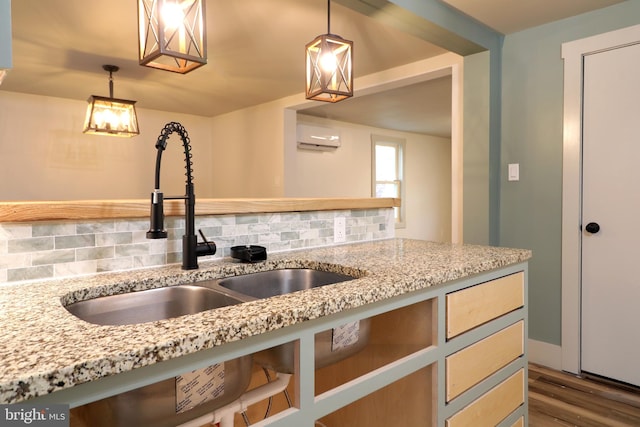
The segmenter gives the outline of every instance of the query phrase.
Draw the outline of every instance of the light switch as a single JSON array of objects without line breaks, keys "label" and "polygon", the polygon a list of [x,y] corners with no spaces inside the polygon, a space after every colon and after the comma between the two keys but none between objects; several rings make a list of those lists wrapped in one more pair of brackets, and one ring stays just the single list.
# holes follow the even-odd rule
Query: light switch
[{"label": "light switch", "polygon": [[508,164],[508,181],[519,181],[519,165],[518,163],[514,163],[512,164]]}]

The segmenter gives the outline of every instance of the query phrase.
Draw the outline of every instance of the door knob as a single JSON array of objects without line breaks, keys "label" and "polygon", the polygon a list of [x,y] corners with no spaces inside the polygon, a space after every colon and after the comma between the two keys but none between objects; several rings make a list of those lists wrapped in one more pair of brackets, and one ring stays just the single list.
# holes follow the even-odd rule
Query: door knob
[{"label": "door knob", "polygon": [[600,228],[599,224],[594,222],[593,222],[586,224],[585,230],[590,233],[594,234],[599,232]]}]

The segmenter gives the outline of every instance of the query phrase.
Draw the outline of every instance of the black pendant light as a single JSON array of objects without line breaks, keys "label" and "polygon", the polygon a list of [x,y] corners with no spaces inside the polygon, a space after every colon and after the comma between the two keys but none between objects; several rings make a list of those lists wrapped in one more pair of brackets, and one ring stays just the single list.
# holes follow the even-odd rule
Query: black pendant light
[{"label": "black pendant light", "polygon": [[138,124],[135,106],[136,101],[113,98],[113,73],[118,71],[120,67],[113,65],[103,65],[103,69],[109,73],[109,97],[91,95],[88,100],[88,104],[83,133],[127,137],[131,137],[139,134]]}]

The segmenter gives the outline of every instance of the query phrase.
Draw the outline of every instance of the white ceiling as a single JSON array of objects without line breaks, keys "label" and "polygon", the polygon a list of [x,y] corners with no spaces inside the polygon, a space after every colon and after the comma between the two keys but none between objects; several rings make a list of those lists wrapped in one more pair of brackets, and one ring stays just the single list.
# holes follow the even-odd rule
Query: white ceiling
[{"label": "white ceiling", "polygon": [[333,104],[320,103],[316,106],[299,111],[299,113],[329,119],[383,128],[450,138],[451,134],[451,111],[452,106],[451,91],[451,76],[447,76],[398,88],[380,93],[355,97]]},{"label": "white ceiling", "polygon": [[[304,88],[304,45],[319,34],[326,33],[327,1],[320,0],[207,0],[208,64],[186,75],[181,75],[139,66],[137,58],[136,0],[14,0],[12,4],[13,68],[0,86],[0,90],[84,100],[90,95],[108,95],[108,74],[101,69],[103,64],[119,65],[121,69],[115,76],[115,97],[136,100],[139,108],[212,116],[296,94],[302,95]],[[450,79],[445,78],[360,99],[355,97],[337,104],[319,104],[314,115],[358,122],[369,116],[371,125],[446,136],[450,121],[443,116],[450,113],[450,103],[443,102],[440,94],[450,92]],[[331,11],[331,31],[354,41],[354,73],[357,77],[441,54],[444,50],[425,41],[332,2]],[[620,2],[615,0],[442,0],[500,32],[509,33]]]},{"label": "white ceiling", "polygon": [[[136,0],[13,0],[12,7],[14,66],[0,89],[84,100],[91,94],[108,95],[108,75],[102,68],[103,63],[121,66],[115,77],[115,97],[137,100],[138,107],[212,116],[304,92],[304,45],[326,30],[326,0],[207,0],[206,8],[208,64],[185,75],[139,66],[137,56],[137,17]],[[337,4],[332,4],[331,31],[354,41],[355,69],[360,76],[398,65],[412,62],[443,53],[442,49]]]}]

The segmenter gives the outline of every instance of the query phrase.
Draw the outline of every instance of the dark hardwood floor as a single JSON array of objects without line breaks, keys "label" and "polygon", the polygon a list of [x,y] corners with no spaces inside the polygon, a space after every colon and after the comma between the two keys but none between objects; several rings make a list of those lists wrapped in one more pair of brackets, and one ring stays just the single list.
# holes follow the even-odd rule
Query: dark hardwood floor
[{"label": "dark hardwood floor", "polygon": [[595,427],[640,426],[640,388],[633,387],[590,377],[585,378],[553,370],[533,364],[529,364],[529,427],[536,427],[577,426],[584,427]]}]

